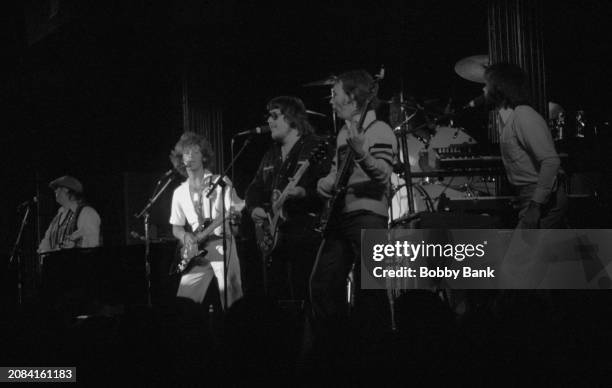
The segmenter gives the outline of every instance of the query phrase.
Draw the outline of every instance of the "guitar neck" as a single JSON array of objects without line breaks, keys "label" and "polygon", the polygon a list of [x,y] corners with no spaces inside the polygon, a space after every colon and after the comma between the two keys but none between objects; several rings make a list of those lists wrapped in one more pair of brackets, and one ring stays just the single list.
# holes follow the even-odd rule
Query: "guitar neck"
[{"label": "guitar neck", "polygon": [[336,175],[336,180],[334,186],[335,192],[341,189],[347,184],[349,176],[350,166],[352,165],[354,158],[354,151],[349,147],[346,154],[343,162],[338,171]]},{"label": "guitar neck", "polygon": [[196,233],[195,236],[197,241],[200,242],[204,239],[212,234],[217,227],[221,226],[223,221],[223,217],[220,215],[212,221],[206,228],[201,231]]},{"label": "guitar neck", "polygon": [[283,205],[287,198],[289,190],[295,188],[304,174],[310,166],[310,162],[306,159],[301,165],[296,172],[292,177],[274,205],[274,209],[280,209]]},{"label": "guitar neck", "polygon": [[[347,183],[349,178],[350,166],[352,166],[354,160],[355,154],[354,150],[349,146],[342,165],[340,167],[337,173],[336,178],[334,185],[334,191],[342,190]],[[360,135],[364,132],[363,128],[363,124],[371,103],[375,95],[371,95],[366,101],[357,124],[357,131]]]}]

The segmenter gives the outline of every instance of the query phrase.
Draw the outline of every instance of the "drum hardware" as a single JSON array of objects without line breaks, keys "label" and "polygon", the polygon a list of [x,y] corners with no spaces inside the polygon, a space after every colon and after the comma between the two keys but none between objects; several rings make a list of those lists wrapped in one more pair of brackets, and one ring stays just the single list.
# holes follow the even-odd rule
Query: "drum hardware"
[{"label": "drum hardware", "polygon": [[413,198],[414,198],[413,188],[412,181],[412,173],[410,163],[409,152],[407,138],[407,131],[395,131],[400,141],[400,149],[404,156],[403,165],[403,172],[406,183],[407,192],[408,200],[408,213],[413,214],[415,209],[414,208]]},{"label": "drum hardware", "polygon": [[584,138],[585,136],[586,123],[584,110],[578,110],[576,113],[576,130],[575,137],[578,138]]},{"label": "drum hardware", "polygon": [[[603,121],[598,122],[591,120],[586,111],[582,109],[574,111],[566,111],[559,105],[549,101],[549,117],[548,124],[554,141],[558,141],[569,140],[570,138],[581,139],[595,138],[602,134],[605,134],[605,128],[609,128],[609,122]],[[604,127],[604,132],[601,131]]]},{"label": "drum hardware", "polygon": [[[395,182],[392,203],[391,218],[403,217],[406,212],[405,206],[408,205],[408,214],[424,211],[436,211],[439,204],[439,200],[442,195],[452,198],[476,198],[482,193],[490,192],[486,186],[483,191],[472,185],[473,181],[470,177],[481,175],[484,170],[488,176],[502,169],[500,157],[483,155],[483,147],[477,145],[476,141],[461,128],[447,127],[438,126],[435,133],[429,138],[423,137],[415,134],[422,126],[412,127],[399,125],[394,129],[400,143],[402,155],[408,156],[400,159],[402,164],[394,169],[396,176],[404,178],[403,182]],[[436,159],[427,161],[426,165],[421,165],[421,156],[426,154]],[[489,168],[483,170],[479,168],[487,159],[491,159],[491,163],[485,163]],[[410,169],[410,179],[406,179],[406,166]],[[414,114],[405,119],[406,125],[413,118]],[[440,178],[451,177],[450,181],[441,182]],[[478,169],[464,169],[465,164],[469,167],[478,167]],[[438,166],[452,167],[450,169],[437,169]],[[419,155],[419,160],[412,160],[415,155]],[[421,182],[414,182],[415,178],[421,178]],[[412,194],[408,189],[413,186]],[[457,187],[452,186],[454,181]],[[404,182],[409,184],[404,187]],[[464,177],[456,179],[452,177]]]},{"label": "drum hardware", "polygon": [[404,187],[406,186],[404,182],[404,184],[394,185],[392,182],[391,185],[390,195],[393,196]]},{"label": "drum hardware", "polygon": [[[330,76],[323,79],[310,82],[302,85],[304,87],[329,86],[333,87],[333,85],[337,82],[337,78],[334,74]],[[338,134],[337,121],[337,116],[335,111],[332,106],[331,110],[332,126],[334,135]],[[307,111],[308,114],[311,114],[324,117],[328,117],[325,115],[317,112],[311,111]],[[333,96],[333,89],[330,94],[323,99],[325,100],[330,100]]]},{"label": "drum hardware", "polygon": [[[413,107],[417,105],[430,105],[439,102],[441,98],[427,98],[425,97],[417,100],[417,97],[411,96],[406,99],[403,96],[403,92],[399,92],[401,93],[394,95],[390,100],[385,100],[379,99],[377,102],[387,104],[397,104],[408,107]],[[399,94],[399,100],[396,98]]]},{"label": "drum hardware", "polygon": [[403,132],[405,134],[410,133],[415,131],[417,129],[406,129],[404,128],[415,116],[417,112],[415,112],[409,116],[403,121],[395,127],[394,126],[393,130],[396,134],[396,136],[399,132]]},{"label": "drum hardware", "polygon": [[414,197],[411,166],[410,163],[410,154],[407,139],[407,135],[410,133],[415,133],[419,128],[412,128],[408,123],[415,117],[419,110],[415,110],[412,114],[407,115],[405,110],[403,92],[400,95],[400,106],[401,114],[404,119],[402,122],[393,129],[399,141],[401,151],[404,156],[401,170],[407,184],[405,184],[408,200],[408,213],[413,214],[415,210],[414,207]]},{"label": "drum hardware", "polygon": [[565,136],[565,124],[566,126],[565,117],[565,113],[561,112],[556,119],[552,120],[552,122],[550,126],[553,133],[553,139],[556,141],[563,140]]}]

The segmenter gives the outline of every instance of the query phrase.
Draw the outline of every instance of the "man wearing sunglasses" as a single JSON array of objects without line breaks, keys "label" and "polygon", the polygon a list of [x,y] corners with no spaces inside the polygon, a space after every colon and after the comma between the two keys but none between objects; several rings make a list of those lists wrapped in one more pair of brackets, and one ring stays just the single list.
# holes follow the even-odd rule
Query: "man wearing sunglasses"
[{"label": "man wearing sunglasses", "polygon": [[[279,239],[266,264],[267,283],[263,285],[271,298],[278,301],[286,300],[305,301],[307,293],[308,280],[318,245],[318,236],[314,229],[314,224],[323,204],[316,194],[316,181],[330,170],[329,158],[319,163],[312,163],[295,186],[287,192],[288,198],[282,207],[284,218],[278,229]],[[261,226],[273,216],[270,210],[273,201],[287,186],[302,163],[308,159],[314,149],[323,141],[314,134],[314,130],[308,121],[306,109],[302,101],[298,98],[290,96],[282,96],[272,99],[267,105],[267,120],[274,143],[264,156],[255,177],[246,191],[246,205],[249,213],[256,226]]]}]

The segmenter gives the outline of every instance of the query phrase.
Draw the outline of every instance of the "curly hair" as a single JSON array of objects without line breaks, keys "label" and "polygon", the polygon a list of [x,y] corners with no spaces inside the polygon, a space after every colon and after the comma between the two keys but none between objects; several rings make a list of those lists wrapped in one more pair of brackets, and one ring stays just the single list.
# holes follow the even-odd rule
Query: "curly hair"
[{"label": "curly hair", "polygon": [[373,77],[366,71],[361,69],[346,72],[338,76],[335,82],[342,82],[342,88],[345,93],[356,101],[357,105],[357,109],[363,109],[366,100],[374,94],[370,109],[377,109],[379,102],[376,96],[378,92],[378,84],[375,82]]},{"label": "curly hair", "polygon": [[488,85],[488,98],[496,107],[507,108],[514,108],[519,105],[529,105],[528,79],[526,74],[519,66],[508,63],[499,63],[489,66],[485,71],[485,79]]},{"label": "curly hair", "polygon": [[297,129],[300,136],[314,133],[314,130],[310,123],[309,123],[305,106],[302,100],[296,97],[290,96],[280,96],[274,98],[267,103],[267,110],[270,111],[274,109],[279,109],[280,111],[285,117],[291,128]]},{"label": "curly hair", "polygon": [[185,149],[189,147],[198,146],[202,154],[202,164],[205,169],[212,169],[214,166],[214,152],[210,143],[205,137],[194,132],[184,132],[169,155],[169,157],[171,162],[176,170],[183,176],[187,177],[187,173],[186,168],[183,162],[183,154]]}]

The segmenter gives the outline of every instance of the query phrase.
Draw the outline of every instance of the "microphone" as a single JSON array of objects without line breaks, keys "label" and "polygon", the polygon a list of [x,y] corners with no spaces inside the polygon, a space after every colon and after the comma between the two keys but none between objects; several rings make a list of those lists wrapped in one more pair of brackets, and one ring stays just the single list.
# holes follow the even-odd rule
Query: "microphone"
[{"label": "microphone", "polygon": [[38,197],[36,196],[32,197],[32,198],[25,201],[21,203],[17,206],[17,209],[21,209],[25,207],[29,206],[38,202]]},{"label": "microphone", "polygon": [[253,129],[245,131],[240,132],[234,135],[234,137],[242,136],[247,135],[256,135],[269,133],[271,130],[269,126],[270,125],[263,125]]},{"label": "microphone", "polygon": [[162,181],[169,178],[174,179],[174,175],[178,173],[174,168],[172,168],[168,170],[162,175],[161,175],[157,182],[157,186],[161,185]]},{"label": "microphone", "polygon": [[479,107],[485,104],[486,103],[486,99],[484,95],[481,95],[477,97],[468,102],[467,104],[462,107],[462,109],[470,109]]},{"label": "microphone", "polygon": [[172,175],[177,172],[174,168],[171,168],[163,174],[160,178],[160,179],[164,179]]}]

